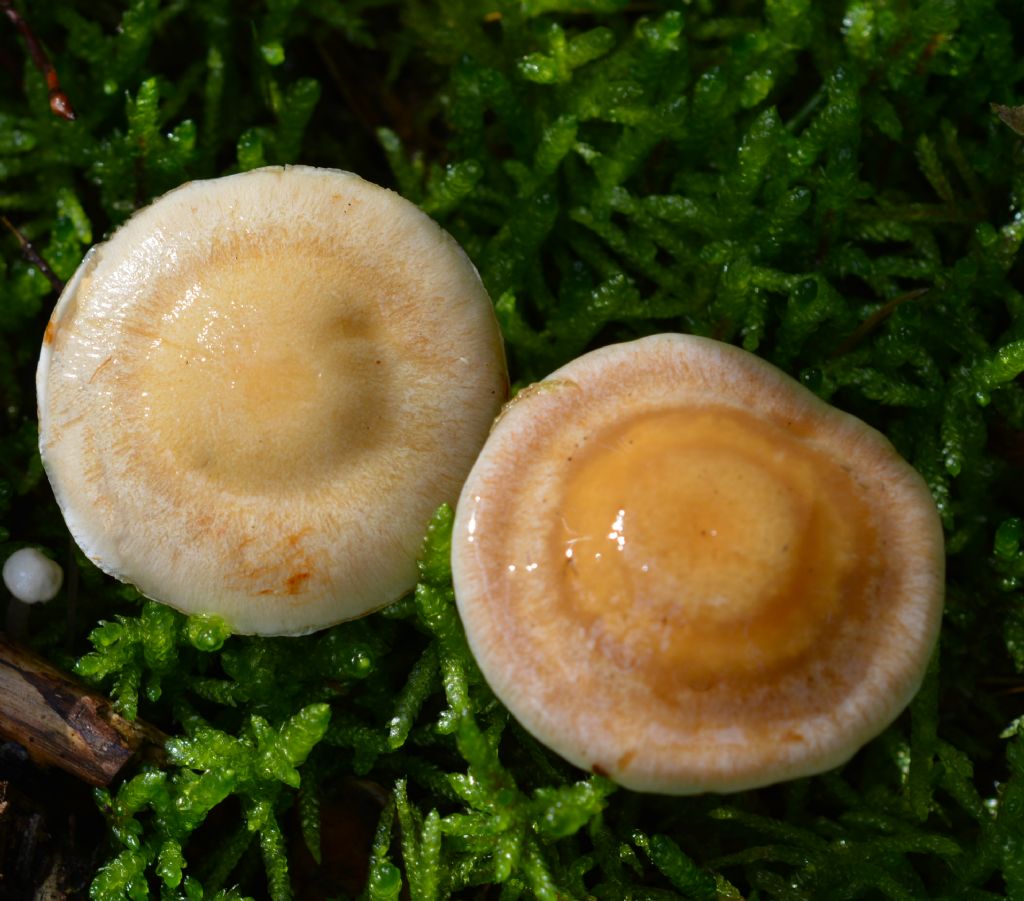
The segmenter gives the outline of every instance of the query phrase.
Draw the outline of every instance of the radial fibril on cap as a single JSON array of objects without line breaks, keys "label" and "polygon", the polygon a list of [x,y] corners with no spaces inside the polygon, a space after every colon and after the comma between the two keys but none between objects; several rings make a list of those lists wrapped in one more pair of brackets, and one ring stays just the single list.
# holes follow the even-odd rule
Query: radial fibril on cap
[{"label": "radial fibril on cap", "polygon": [[41,454],[75,540],[102,569],[137,585],[144,593],[188,612],[220,613],[240,632],[298,634],[364,613],[401,597],[415,582],[415,558],[424,526],[435,506],[456,495],[507,389],[504,356],[492,308],[475,269],[451,237],[409,202],[350,173],[291,166],[184,185],[138,213],[87,257],[62,296],[47,332],[38,372]]},{"label": "radial fibril on cap", "polygon": [[729,346],[693,336],[664,335],[599,350],[563,367],[500,418],[464,488],[456,517],[452,556],[456,595],[472,649],[495,692],[531,732],[570,760],[637,789],[681,793],[736,790],[821,771],[842,762],[892,721],[919,685],[937,634],[942,605],[943,542],[936,509],[923,481],[876,430],[829,406],[763,360]]}]

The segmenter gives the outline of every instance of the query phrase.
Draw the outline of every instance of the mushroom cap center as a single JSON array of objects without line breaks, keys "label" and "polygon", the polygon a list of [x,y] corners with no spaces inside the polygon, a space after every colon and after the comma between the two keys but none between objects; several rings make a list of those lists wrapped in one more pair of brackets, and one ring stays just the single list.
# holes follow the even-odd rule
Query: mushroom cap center
[{"label": "mushroom cap center", "polygon": [[[393,368],[389,343],[372,305],[340,296],[339,278],[323,272],[326,263],[297,246],[285,256],[287,263],[262,257],[243,269],[226,260],[209,266],[194,280],[173,279],[159,290],[160,331],[132,376],[145,396],[147,417],[178,470],[193,472],[241,493],[307,485],[329,476],[386,435],[396,399],[386,386]],[[307,274],[320,270],[321,276],[314,281]]]},{"label": "mushroom cap center", "polygon": [[606,654],[624,665],[654,667],[653,682],[670,693],[682,684],[697,688],[703,683],[758,674],[792,664],[810,649],[835,615],[855,616],[863,576],[875,556],[876,536],[852,478],[842,467],[783,428],[737,408],[716,407],[650,412],[606,428],[589,439],[568,476],[551,541],[557,548],[550,557],[563,560],[559,603],[566,606]]}]

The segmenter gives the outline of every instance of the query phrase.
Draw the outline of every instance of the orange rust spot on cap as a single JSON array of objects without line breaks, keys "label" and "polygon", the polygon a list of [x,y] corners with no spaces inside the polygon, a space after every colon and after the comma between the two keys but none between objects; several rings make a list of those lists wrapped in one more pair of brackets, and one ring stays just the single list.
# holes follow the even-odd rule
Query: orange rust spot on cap
[{"label": "orange rust spot on cap", "polygon": [[290,576],[286,581],[286,590],[289,595],[294,595],[299,593],[304,585],[311,577],[311,573],[307,572],[298,572]]},{"label": "orange rust spot on cap", "polygon": [[192,520],[193,529],[198,533],[202,533],[208,531],[214,523],[214,518],[210,513],[197,514]]},{"label": "orange rust spot on cap", "polygon": [[607,769],[598,763],[594,763],[591,767],[591,771],[596,775],[603,777],[609,777],[610,773]]},{"label": "orange rust spot on cap", "polygon": [[44,332],[43,341],[43,345],[51,345],[54,339],[56,330],[55,322],[51,319],[47,324]]},{"label": "orange rust spot on cap", "polygon": [[311,527],[306,527],[286,537],[287,544],[292,547],[296,547],[300,542],[312,532]]},{"label": "orange rust spot on cap", "polygon": [[630,765],[637,755],[636,750],[629,750],[620,756],[617,762],[618,769],[622,770],[626,769]]}]

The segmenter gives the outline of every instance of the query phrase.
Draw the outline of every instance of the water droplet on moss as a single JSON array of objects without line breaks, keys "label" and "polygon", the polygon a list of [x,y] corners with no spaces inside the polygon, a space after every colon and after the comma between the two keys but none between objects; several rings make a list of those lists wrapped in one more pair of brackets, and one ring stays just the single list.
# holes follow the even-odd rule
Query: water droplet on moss
[{"label": "water droplet on moss", "polygon": [[205,652],[212,652],[220,649],[231,633],[230,626],[220,617],[209,615],[196,615],[188,618],[186,626],[186,635],[189,642],[198,650]]},{"label": "water droplet on moss", "polygon": [[388,861],[384,861],[380,866],[375,868],[371,874],[370,880],[371,896],[376,897],[397,897],[402,887],[402,879],[400,871]]},{"label": "water droplet on moss", "polygon": [[374,661],[372,656],[366,648],[359,647],[352,650],[347,659],[343,662],[341,667],[345,675],[354,678],[364,678],[370,674],[374,668]]}]

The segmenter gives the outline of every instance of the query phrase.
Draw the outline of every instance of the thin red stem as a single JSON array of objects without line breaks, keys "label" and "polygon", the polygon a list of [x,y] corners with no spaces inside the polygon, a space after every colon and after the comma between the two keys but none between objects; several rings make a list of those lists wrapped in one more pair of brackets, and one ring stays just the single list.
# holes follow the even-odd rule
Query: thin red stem
[{"label": "thin red stem", "polygon": [[53,113],[67,120],[76,120],[76,115],[69,99],[61,87],[56,70],[50,61],[40,42],[26,21],[14,7],[11,0],[0,0],[0,8],[24,39],[35,67],[44,75],[49,93],[49,104]]}]

